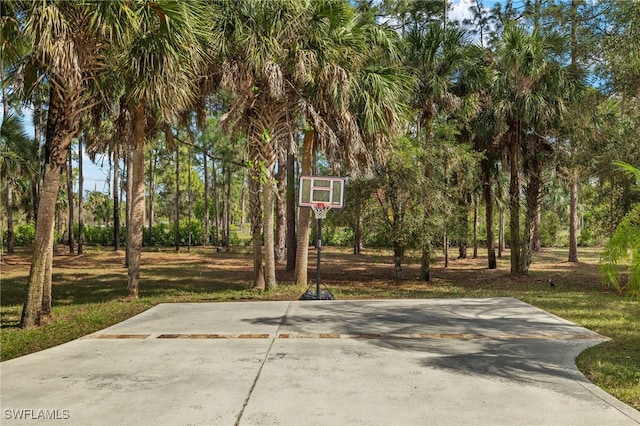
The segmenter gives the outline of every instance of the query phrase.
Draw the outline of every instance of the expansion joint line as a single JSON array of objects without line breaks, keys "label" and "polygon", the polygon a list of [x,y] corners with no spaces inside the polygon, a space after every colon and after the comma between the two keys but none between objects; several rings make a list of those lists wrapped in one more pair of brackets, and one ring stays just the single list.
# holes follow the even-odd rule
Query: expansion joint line
[{"label": "expansion joint line", "polygon": [[[273,346],[276,339],[272,338],[268,349],[261,363],[255,378],[250,389],[241,409],[236,419],[235,426],[239,426],[242,417],[245,409],[250,399],[259,379],[261,375],[262,370],[266,362],[270,355]],[[278,336],[280,329],[285,321],[287,317],[292,306],[290,301],[287,308],[278,325],[278,328],[274,336]]]}]

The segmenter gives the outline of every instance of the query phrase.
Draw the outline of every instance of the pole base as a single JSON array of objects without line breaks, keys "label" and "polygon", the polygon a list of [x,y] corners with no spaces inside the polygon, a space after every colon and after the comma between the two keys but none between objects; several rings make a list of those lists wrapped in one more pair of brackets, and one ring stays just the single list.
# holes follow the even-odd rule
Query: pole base
[{"label": "pole base", "polygon": [[317,295],[315,290],[308,290],[298,299],[301,300],[335,300],[335,299],[334,295],[328,290],[326,289],[319,291],[319,295]]}]

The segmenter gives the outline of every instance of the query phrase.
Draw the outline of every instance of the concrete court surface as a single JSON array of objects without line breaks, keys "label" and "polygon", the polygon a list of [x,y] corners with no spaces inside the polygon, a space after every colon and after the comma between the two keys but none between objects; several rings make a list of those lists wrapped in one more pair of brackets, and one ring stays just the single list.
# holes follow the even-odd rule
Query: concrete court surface
[{"label": "concrete court surface", "polygon": [[591,384],[575,369],[574,358],[584,349],[602,342],[607,338],[512,298],[487,299],[252,302],[160,305],[126,321],[64,345],[1,363],[1,424],[138,425],[590,425],[639,425],[640,413]]}]

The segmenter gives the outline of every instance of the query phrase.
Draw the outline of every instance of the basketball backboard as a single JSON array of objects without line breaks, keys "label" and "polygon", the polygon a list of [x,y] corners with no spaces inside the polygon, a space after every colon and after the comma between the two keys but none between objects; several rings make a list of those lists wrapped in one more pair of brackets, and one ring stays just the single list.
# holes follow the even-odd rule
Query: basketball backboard
[{"label": "basketball backboard", "polygon": [[342,208],[344,201],[344,178],[340,177],[322,176],[301,176],[299,190],[299,206],[303,207],[324,206],[328,205],[332,208]]}]

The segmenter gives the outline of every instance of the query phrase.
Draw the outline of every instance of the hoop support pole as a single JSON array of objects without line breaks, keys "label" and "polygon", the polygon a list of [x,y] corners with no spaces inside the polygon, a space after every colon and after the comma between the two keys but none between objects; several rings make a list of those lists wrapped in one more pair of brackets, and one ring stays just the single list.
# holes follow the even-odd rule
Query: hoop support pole
[{"label": "hoop support pole", "polygon": [[317,221],[317,265],[316,288],[316,300],[320,300],[320,283],[321,279],[320,272],[321,259],[322,243],[322,218],[318,218]]}]

